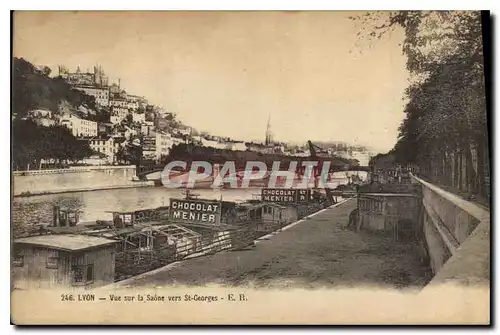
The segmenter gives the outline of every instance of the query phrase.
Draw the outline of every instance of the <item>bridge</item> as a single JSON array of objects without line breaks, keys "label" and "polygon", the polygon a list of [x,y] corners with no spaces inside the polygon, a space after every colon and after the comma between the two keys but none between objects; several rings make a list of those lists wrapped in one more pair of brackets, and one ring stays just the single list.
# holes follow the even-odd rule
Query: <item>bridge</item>
[{"label": "bridge", "polygon": [[[149,164],[138,164],[136,167],[136,175],[139,179],[144,180],[148,179],[147,177],[154,174],[161,174],[167,164]],[[330,167],[330,173],[337,172],[347,171],[351,171],[370,172],[370,167],[366,166],[352,165],[346,165],[341,168],[339,167]],[[243,176],[245,169],[245,165],[241,166],[236,166],[236,172],[237,176]],[[269,172],[272,168],[272,163],[266,165]],[[283,167],[280,171],[287,171],[287,168]],[[186,170],[189,171],[189,165]],[[223,163],[218,165],[223,166]],[[160,179],[155,177],[153,179]]]}]

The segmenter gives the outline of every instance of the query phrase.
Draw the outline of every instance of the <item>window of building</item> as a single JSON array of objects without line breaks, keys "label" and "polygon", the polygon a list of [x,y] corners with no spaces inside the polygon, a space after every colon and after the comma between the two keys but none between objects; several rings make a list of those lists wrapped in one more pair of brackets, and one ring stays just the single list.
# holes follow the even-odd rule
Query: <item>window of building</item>
[{"label": "window of building", "polygon": [[49,257],[46,263],[46,268],[51,269],[57,269],[58,267],[58,258],[56,257]]},{"label": "window of building", "polygon": [[14,250],[13,262],[13,266],[18,267],[23,267],[24,265],[24,250]]},{"label": "window of building", "polygon": [[86,285],[92,283],[94,280],[94,266],[93,264],[90,264],[86,265],[76,265],[72,266],[72,279],[73,285]]}]

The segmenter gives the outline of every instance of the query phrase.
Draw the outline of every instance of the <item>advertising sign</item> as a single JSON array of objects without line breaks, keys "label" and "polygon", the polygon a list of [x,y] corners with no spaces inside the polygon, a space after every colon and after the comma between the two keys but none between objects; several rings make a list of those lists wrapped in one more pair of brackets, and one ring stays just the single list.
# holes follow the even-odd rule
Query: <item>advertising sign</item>
[{"label": "advertising sign", "polygon": [[189,199],[170,199],[170,203],[169,216],[170,220],[177,222],[208,224],[211,225],[218,225],[221,221],[221,217],[222,207],[220,202],[203,200]]},{"label": "advertising sign", "polygon": [[312,199],[312,191],[309,189],[298,189],[297,192],[297,203],[303,204],[301,203],[307,203],[311,201]]},{"label": "advertising sign", "polygon": [[263,202],[269,202],[283,204],[289,204],[306,203],[311,200],[311,190],[307,189],[290,189],[268,188],[263,188],[261,194],[261,198]]}]

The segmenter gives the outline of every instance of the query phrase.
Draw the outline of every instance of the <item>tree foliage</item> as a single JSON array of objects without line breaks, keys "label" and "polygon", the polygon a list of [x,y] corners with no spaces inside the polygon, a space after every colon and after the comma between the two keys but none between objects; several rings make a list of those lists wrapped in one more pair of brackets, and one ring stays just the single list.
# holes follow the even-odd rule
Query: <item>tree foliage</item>
[{"label": "tree foliage", "polygon": [[95,98],[77,90],[75,90],[60,77],[52,78],[48,76],[50,73],[50,68],[44,67],[40,70],[29,62],[22,58],[14,58],[13,62],[12,103],[13,113],[19,118],[25,117],[30,110],[37,109],[46,109],[57,113],[59,104],[63,101],[66,101],[76,109],[80,106],[84,106],[90,109],[96,110]]},{"label": "tree foliage", "polygon": [[[487,129],[481,16],[481,12],[409,12],[371,13],[351,18],[369,26],[367,38],[383,38],[386,33],[394,29],[403,29],[405,33],[401,51],[407,56],[407,68],[412,76],[412,82],[406,91],[405,117],[400,126],[398,141],[390,154],[394,154],[397,163],[417,163],[429,177],[464,189],[485,192],[484,178],[489,172],[487,157]],[[461,171],[462,165],[467,165],[465,171]]]},{"label": "tree foliage", "polygon": [[86,141],[76,139],[66,127],[58,126],[43,127],[29,120],[14,120],[13,125],[13,132],[15,135],[13,139],[13,160],[14,168],[18,170],[26,170],[30,167],[39,166],[41,160],[52,161],[54,165],[60,165],[64,162],[70,162],[75,163],[86,157],[92,156],[93,152]]}]

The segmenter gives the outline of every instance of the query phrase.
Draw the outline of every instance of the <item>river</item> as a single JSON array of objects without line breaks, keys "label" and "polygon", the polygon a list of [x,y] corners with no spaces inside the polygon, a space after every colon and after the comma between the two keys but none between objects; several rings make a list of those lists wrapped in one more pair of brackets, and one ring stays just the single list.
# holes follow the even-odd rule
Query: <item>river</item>
[{"label": "river", "polygon": [[[20,237],[33,229],[38,223],[49,224],[52,220],[52,209],[54,205],[81,210],[80,222],[99,220],[111,220],[111,214],[105,211],[124,211],[153,208],[169,204],[169,198],[183,198],[185,190],[179,189],[168,189],[161,187],[151,187],[149,188],[136,188],[82,192],[14,198],[12,211],[13,229],[13,237]],[[253,194],[260,194],[260,188],[248,188],[246,189],[198,189],[191,191],[200,195],[201,198],[218,200],[222,199],[226,201],[241,201],[252,199]]]},{"label": "river", "polygon": [[[49,224],[52,220],[52,209],[54,205],[81,210],[80,222],[100,220],[111,220],[111,214],[106,211],[130,211],[153,208],[169,204],[169,198],[183,198],[185,190],[181,189],[169,189],[162,187],[151,187],[147,188],[135,188],[67,193],[14,198],[12,211],[13,229],[13,234],[15,238],[25,235],[36,228],[36,224]],[[199,194],[201,198],[212,199],[230,201],[243,201],[252,199],[253,195],[261,192],[261,188],[248,188],[244,189],[197,189],[192,192]],[[347,184],[346,176],[354,173],[342,173],[337,176],[336,181],[340,184]]]}]

